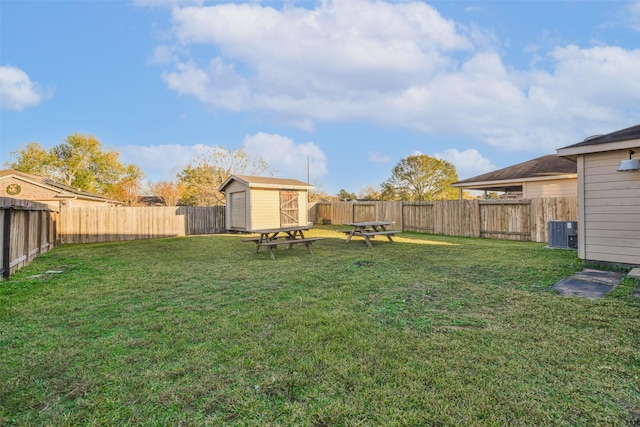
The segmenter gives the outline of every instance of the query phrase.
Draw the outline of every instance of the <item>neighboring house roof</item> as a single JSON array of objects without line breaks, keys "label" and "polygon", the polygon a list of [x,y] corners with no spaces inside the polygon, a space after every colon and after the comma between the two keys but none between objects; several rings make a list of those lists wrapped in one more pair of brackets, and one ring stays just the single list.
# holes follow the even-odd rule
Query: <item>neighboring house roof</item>
[{"label": "neighboring house roof", "polygon": [[611,151],[623,149],[627,149],[640,148],[640,124],[635,126],[612,132],[608,134],[593,136],[587,138],[581,142],[561,148],[557,150],[558,155],[569,158],[574,159],[576,155],[588,153]]},{"label": "neighboring house roof", "polygon": [[295,179],[289,179],[265,177],[238,175],[232,175],[220,186],[219,191],[223,191],[232,181],[237,181],[251,188],[261,188],[280,189],[284,188],[289,189],[306,190],[314,188],[314,186]]},{"label": "neighboring house roof", "polygon": [[454,187],[481,189],[491,191],[522,191],[522,182],[566,178],[577,178],[577,166],[575,162],[558,156],[554,154],[550,154],[511,166],[463,180],[457,182],[451,185]]},{"label": "neighboring house roof", "polygon": [[55,181],[50,179],[27,173],[13,170],[0,170],[0,180],[12,177],[28,182],[35,185],[49,188],[57,193],[57,197],[64,198],[69,198],[78,197],[86,200],[103,201],[113,203],[119,203],[105,196],[80,189]]}]

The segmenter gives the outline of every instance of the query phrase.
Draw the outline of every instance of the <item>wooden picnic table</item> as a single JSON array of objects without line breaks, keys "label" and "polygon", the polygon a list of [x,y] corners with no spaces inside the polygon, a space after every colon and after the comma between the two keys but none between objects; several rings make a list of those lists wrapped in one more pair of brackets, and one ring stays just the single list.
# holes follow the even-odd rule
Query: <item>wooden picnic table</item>
[{"label": "wooden picnic table", "polygon": [[393,242],[392,236],[396,236],[394,235],[401,232],[397,230],[389,230],[386,228],[394,222],[382,221],[366,221],[364,222],[356,222],[344,224],[353,227],[349,230],[339,230],[347,235],[346,243],[350,242],[352,237],[357,236],[363,237],[369,248],[373,247],[371,240],[377,236],[386,236],[389,241]]},{"label": "wooden picnic table", "polygon": [[294,244],[304,244],[307,249],[308,253],[312,254],[311,245],[314,241],[321,240],[321,237],[308,238],[304,236],[304,232],[310,230],[312,226],[296,226],[294,227],[285,227],[268,229],[254,230],[247,231],[247,233],[255,234],[259,234],[259,237],[243,239],[242,242],[254,242],[256,245],[256,253],[258,253],[261,247],[265,247],[269,248],[271,259],[275,260],[274,248],[281,244],[289,244],[288,249],[291,249]]}]

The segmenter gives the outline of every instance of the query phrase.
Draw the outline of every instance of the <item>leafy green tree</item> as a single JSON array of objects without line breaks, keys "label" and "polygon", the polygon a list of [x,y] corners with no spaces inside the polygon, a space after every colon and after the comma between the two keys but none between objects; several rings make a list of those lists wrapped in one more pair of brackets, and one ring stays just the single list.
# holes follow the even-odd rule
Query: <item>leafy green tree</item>
[{"label": "leafy green tree", "polygon": [[348,192],[347,190],[343,189],[341,189],[337,195],[337,196],[340,200],[341,201],[349,201],[357,199],[357,198],[356,194]]},{"label": "leafy green tree", "polygon": [[427,201],[432,200],[453,200],[458,198],[458,190],[450,186],[459,179],[454,166],[447,161],[426,155],[413,155],[402,159],[392,170],[392,176],[381,185],[381,199],[387,200]]},{"label": "leafy green tree", "polygon": [[38,176],[47,177],[52,177],[54,173],[52,169],[53,158],[51,157],[49,152],[36,142],[31,142],[19,150],[13,151],[9,154],[15,158],[15,162],[11,162],[7,161],[4,165],[8,168],[19,171],[33,174]]},{"label": "leafy green tree", "polygon": [[234,151],[223,147],[207,147],[201,151],[200,156],[192,160],[178,175],[178,182],[185,187],[181,203],[186,205],[199,206],[213,206],[225,204],[225,195],[219,191],[219,187],[233,174],[240,175],[272,175],[266,162],[260,157],[252,158],[244,151],[244,147]]},{"label": "leafy green tree", "polygon": [[139,190],[141,181],[144,175],[138,166],[120,163],[118,152],[105,149],[99,140],[95,136],[75,133],[68,136],[63,143],[53,147],[48,151],[41,146],[37,142],[33,142],[21,149],[10,153],[15,157],[16,161],[5,163],[9,168],[51,179],[86,191],[103,194],[129,204],[133,198],[132,193],[135,189]]}]

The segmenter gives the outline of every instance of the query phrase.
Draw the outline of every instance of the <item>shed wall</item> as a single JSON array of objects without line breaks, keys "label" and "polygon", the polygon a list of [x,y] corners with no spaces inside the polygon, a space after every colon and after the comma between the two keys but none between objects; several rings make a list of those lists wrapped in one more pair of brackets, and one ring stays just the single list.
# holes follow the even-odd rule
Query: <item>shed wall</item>
[{"label": "shed wall", "polygon": [[579,254],[584,260],[640,265],[640,172],[616,172],[621,160],[628,158],[628,151],[620,150],[611,152],[587,154],[582,156],[583,180],[583,199],[580,207],[584,217],[584,229],[579,240],[581,248]]},{"label": "shed wall", "polygon": [[[249,228],[255,230],[262,229],[277,228],[281,226],[280,209],[280,191],[293,191],[286,189],[268,189],[252,188],[250,197],[251,223]],[[308,212],[307,191],[297,191],[298,195],[299,217],[299,225],[306,225],[308,222]]]},{"label": "shed wall", "polygon": [[263,189],[259,189],[253,188],[251,191],[250,200],[251,222],[250,229],[256,230],[263,229],[276,228],[280,227],[279,190]]}]

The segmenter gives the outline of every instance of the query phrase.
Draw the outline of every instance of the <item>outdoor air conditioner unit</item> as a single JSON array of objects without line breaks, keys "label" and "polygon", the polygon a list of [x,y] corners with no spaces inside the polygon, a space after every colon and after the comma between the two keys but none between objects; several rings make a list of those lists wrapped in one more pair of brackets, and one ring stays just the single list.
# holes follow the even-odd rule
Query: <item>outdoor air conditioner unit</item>
[{"label": "outdoor air conditioner unit", "polygon": [[577,221],[548,221],[548,246],[554,248],[577,249],[577,241],[578,237],[577,232]]}]

